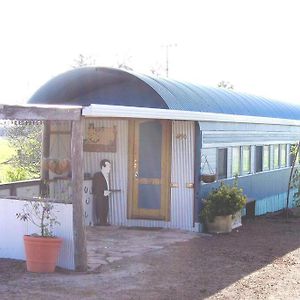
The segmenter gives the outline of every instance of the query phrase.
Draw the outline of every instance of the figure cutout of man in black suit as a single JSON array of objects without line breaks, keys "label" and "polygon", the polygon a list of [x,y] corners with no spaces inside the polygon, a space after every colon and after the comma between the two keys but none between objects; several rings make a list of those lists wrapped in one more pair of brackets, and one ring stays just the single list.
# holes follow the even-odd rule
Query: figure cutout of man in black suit
[{"label": "figure cutout of man in black suit", "polygon": [[108,197],[110,193],[109,188],[109,175],[111,168],[111,163],[108,159],[104,159],[100,161],[100,172],[96,172],[93,177],[92,186],[94,206],[94,225],[101,225],[105,226],[109,225],[107,220],[108,216],[109,206],[109,197]]}]

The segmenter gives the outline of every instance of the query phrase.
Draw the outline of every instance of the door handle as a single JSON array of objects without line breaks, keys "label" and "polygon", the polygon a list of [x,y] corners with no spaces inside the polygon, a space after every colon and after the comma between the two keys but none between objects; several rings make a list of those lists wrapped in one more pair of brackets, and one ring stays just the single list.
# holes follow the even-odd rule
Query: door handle
[{"label": "door handle", "polygon": [[137,177],[138,179],[139,175],[138,171],[136,171],[134,176],[135,176],[136,179]]}]

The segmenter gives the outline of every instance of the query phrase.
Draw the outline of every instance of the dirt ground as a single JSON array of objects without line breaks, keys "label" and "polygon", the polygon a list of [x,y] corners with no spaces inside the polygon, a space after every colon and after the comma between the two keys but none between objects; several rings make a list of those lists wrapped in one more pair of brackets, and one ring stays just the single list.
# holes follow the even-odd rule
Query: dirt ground
[{"label": "dirt ground", "polygon": [[[160,247],[154,247],[142,252],[109,260],[98,268],[86,273],[79,273],[71,272],[60,269],[55,274],[36,274],[26,272],[24,262],[13,260],[0,259],[0,299],[106,299],[300,299],[300,219],[291,218],[288,223],[282,218],[274,216],[259,217],[254,220],[243,220],[243,226],[226,235],[207,235],[195,234],[191,237],[179,241],[175,239],[168,243],[160,243]],[[165,231],[153,230],[138,230],[142,234],[150,236],[153,231],[157,240],[164,240]]]}]

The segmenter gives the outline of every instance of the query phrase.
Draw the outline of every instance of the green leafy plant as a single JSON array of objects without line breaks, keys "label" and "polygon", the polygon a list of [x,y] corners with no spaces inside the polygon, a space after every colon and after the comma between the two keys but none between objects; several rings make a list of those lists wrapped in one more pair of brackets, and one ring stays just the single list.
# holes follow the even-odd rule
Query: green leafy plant
[{"label": "green leafy plant", "polygon": [[17,218],[23,221],[28,221],[35,225],[39,228],[40,232],[39,234],[34,234],[44,237],[53,237],[53,229],[54,225],[61,225],[57,220],[57,216],[55,215],[54,208],[54,204],[46,198],[40,197],[38,199],[26,202],[21,212],[16,214]]},{"label": "green leafy plant", "polygon": [[219,188],[212,190],[204,201],[204,206],[200,214],[200,219],[203,223],[207,221],[212,222],[216,216],[220,216],[233,215],[237,212],[242,209],[242,208],[246,203],[246,197],[243,193],[243,190],[237,186],[237,181],[236,179],[233,186],[226,185],[222,182]]},{"label": "green leafy plant", "polygon": [[6,178],[7,182],[11,182],[20,181],[24,180],[29,179],[28,175],[26,170],[20,167],[14,168],[10,167],[6,172]]}]

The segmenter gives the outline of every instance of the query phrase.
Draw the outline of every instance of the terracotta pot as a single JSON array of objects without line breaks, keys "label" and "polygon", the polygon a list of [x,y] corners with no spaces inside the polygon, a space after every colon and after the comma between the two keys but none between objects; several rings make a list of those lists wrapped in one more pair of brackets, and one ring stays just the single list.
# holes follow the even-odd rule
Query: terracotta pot
[{"label": "terracotta pot", "polygon": [[209,233],[228,233],[232,231],[232,215],[229,215],[225,216],[217,216],[215,217],[213,222],[207,222],[207,229]]},{"label": "terracotta pot", "polygon": [[54,272],[56,266],[60,248],[62,243],[62,239],[54,237],[40,237],[24,235],[24,240],[27,270],[30,272],[46,273],[50,272]]}]

